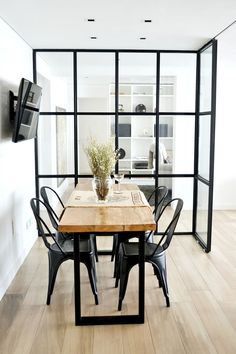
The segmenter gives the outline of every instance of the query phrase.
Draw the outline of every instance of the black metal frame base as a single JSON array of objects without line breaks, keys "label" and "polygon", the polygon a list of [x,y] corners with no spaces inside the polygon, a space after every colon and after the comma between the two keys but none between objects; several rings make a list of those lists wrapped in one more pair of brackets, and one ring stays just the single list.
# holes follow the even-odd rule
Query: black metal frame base
[{"label": "black metal frame base", "polygon": [[[80,235],[76,234],[74,237],[74,277],[75,299],[74,297],[75,305],[75,326],[84,325],[94,325],[117,324],[140,324],[144,323],[145,291],[145,271],[144,252],[144,248],[145,232],[128,232],[139,238],[139,251],[140,255],[139,260],[139,291],[138,298],[139,302],[138,307],[138,315],[125,315],[103,316],[82,316],[81,311],[81,298],[80,275],[80,256],[79,243]],[[81,232],[81,238],[83,235]],[[117,304],[118,302],[118,296],[117,298]]]},{"label": "black metal frame base", "polygon": [[78,325],[104,325],[123,324],[143,324],[144,322],[144,318],[142,318],[138,315],[118,315],[116,316],[82,316],[79,320],[79,322],[75,324]]}]

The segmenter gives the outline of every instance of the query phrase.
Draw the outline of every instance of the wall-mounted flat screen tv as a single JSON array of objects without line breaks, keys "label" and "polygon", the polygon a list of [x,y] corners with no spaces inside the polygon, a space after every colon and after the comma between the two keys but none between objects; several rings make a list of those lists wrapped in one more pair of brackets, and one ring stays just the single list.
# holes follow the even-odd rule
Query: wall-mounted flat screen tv
[{"label": "wall-mounted flat screen tv", "polygon": [[[13,132],[12,141],[17,142],[35,138],[37,133],[38,121],[40,105],[41,98],[42,92],[42,88],[26,79],[22,78],[20,84],[17,98],[10,90],[10,101],[11,119],[13,122]],[[14,110],[14,108],[13,100],[16,100],[16,105]]]}]

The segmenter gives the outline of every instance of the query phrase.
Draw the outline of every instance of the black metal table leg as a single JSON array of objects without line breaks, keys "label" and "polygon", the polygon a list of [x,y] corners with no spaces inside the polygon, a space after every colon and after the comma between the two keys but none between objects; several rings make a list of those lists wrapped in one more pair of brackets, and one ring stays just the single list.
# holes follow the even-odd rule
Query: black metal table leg
[{"label": "black metal table leg", "polygon": [[145,299],[145,260],[144,256],[145,238],[145,232],[142,232],[139,238],[139,316],[141,323],[144,323],[144,317]]},{"label": "black metal table leg", "polygon": [[80,279],[80,237],[77,233],[74,238],[74,295],[75,315],[75,325],[79,325],[81,321],[81,298]]}]

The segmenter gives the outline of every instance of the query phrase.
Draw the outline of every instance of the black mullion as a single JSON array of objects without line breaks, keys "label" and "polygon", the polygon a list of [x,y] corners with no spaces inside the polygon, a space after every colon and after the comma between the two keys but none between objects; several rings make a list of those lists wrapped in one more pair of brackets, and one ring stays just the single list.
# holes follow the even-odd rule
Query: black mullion
[{"label": "black mullion", "polygon": [[210,155],[209,178],[209,189],[208,212],[208,228],[207,243],[207,247],[206,252],[210,252],[211,248],[212,228],[212,218],[213,200],[213,196],[214,174],[214,163],[215,141],[215,126],[216,104],[216,84],[217,62],[217,42],[215,39],[212,44],[212,75],[211,98],[211,120],[210,143]]},{"label": "black mullion", "polygon": [[[36,198],[39,198],[39,181],[38,177],[39,169],[38,152],[38,142],[37,133],[36,136],[34,140],[34,151],[35,169],[35,188]],[[34,83],[37,83],[37,79],[36,62],[36,53],[34,49],[32,54],[33,56],[33,79]]]},{"label": "black mullion", "polygon": [[[191,116],[195,115],[195,111],[193,112],[174,112],[176,111],[169,112],[165,112],[159,111],[159,115],[167,115],[185,116]],[[124,111],[126,112],[119,112],[119,115],[128,115],[145,116],[151,116],[156,114],[153,112],[128,112]]]},{"label": "black mullion", "polygon": [[193,197],[193,209],[192,228],[194,234],[196,231],[197,208],[197,201],[198,185],[198,181],[197,177],[198,173],[198,163],[199,155],[198,151],[199,147],[199,118],[200,96],[200,53],[197,54],[196,77],[196,83],[195,104],[195,109],[196,113],[195,118],[195,127],[194,148],[194,176]]},{"label": "black mullion", "polygon": [[73,62],[74,88],[73,86],[74,92],[74,164],[75,182],[75,186],[78,182],[78,135],[77,112],[77,54],[75,51],[73,54]]},{"label": "black mullion", "polygon": [[105,53],[103,52],[112,53],[116,52],[125,53],[154,53],[154,54],[159,52],[166,53],[180,53],[195,54],[199,51],[195,50],[162,50],[142,49],[93,49],[79,49],[75,48],[61,49],[57,49],[39,48],[37,49],[33,49],[37,52],[74,52],[81,53],[79,52],[85,53],[83,52],[94,53],[92,52],[99,53]]},{"label": "black mullion", "polygon": [[[158,52],[156,58],[156,117],[155,134],[156,138],[155,151],[156,156],[155,161],[155,189],[158,185],[159,181],[158,182],[159,172],[159,157],[158,159],[159,153],[159,126],[160,114],[159,110],[160,106],[160,52]],[[157,196],[155,196],[155,208],[157,205]]]},{"label": "black mullion", "polygon": [[40,115],[45,115],[43,116],[48,115],[46,116],[55,115],[74,115],[74,112],[55,112],[57,111],[53,112],[55,111],[45,112],[41,112],[40,110]]},{"label": "black mullion", "polygon": [[[119,54],[117,50],[115,53],[115,149],[118,149],[119,145],[119,127],[118,123],[119,117],[119,76]],[[119,169],[119,159],[115,166],[115,173],[118,173]]]}]

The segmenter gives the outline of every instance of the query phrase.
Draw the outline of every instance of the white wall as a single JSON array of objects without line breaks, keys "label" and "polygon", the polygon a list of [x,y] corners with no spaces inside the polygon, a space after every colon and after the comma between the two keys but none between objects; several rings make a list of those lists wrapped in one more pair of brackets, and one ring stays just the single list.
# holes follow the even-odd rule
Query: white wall
[{"label": "white wall", "polygon": [[33,140],[26,141],[15,144],[11,142],[12,132],[12,128],[9,122],[9,90],[11,90],[16,94],[22,76],[32,81],[32,50],[13,30],[0,19],[0,31],[1,35],[0,48],[0,164],[1,168],[0,179],[0,277],[0,300],[5,292],[36,239],[37,235],[32,213],[29,204],[30,198],[35,195],[34,182],[34,145]]},{"label": "white wall", "polygon": [[235,161],[236,145],[236,91],[235,87],[236,81],[236,45],[235,41],[236,35],[236,24],[220,35],[218,39],[217,92],[216,123],[216,135],[215,158],[214,200],[214,209],[236,209],[236,165]]}]

